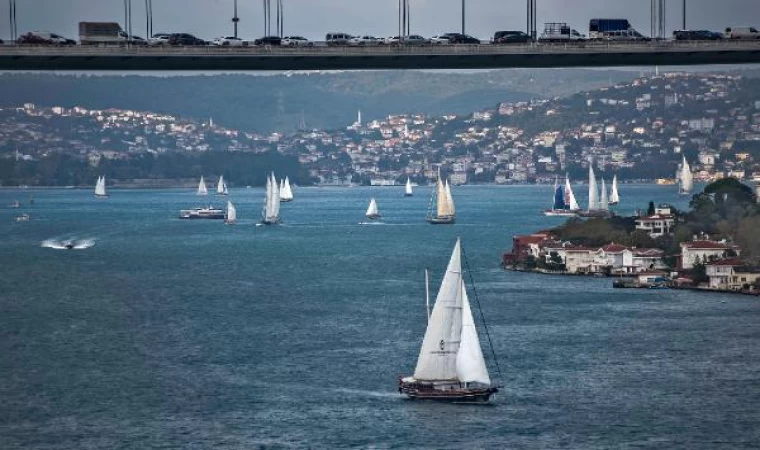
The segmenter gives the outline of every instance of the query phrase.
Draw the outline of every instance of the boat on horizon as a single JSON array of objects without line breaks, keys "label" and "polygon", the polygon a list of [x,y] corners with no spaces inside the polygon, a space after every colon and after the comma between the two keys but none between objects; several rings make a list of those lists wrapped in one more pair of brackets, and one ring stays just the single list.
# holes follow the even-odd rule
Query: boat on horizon
[{"label": "boat on horizon", "polygon": [[409,197],[413,196],[412,184],[409,177],[408,176],[407,181],[405,187],[405,191],[404,195],[405,197]]},{"label": "boat on horizon", "polygon": [[265,202],[262,212],[262,217],[261,224],[266,225],[276,225],[281,223],[281,219],[279,215],[280,207],[280,195],[278,183],[273,172],[267,178]]},{"label": "boat on horizon", "polygon": [[289,177],[286,176],[284,180],[281,180],[280,189],[280,194],[279,192],[281,202],[291,202],[294,198],[289,180]]},{"label": "boat on horizon", "polygon": [[204,180],[203,176],[201,176],[198,188],[196,194],[200,196],[206,196],[208,193],[207,187]]},{"label": "boat on horizon", "polygon": [[[411,399],[418,400],[432,400],[459,403],[488,403],[491,396],[499,392],[499,386],[492,383],[480,343],[463,277],[461,259],[462,259],[461,242],[457,239],[444,277],[441,283],[432,312],[428,317],[428,323],[413,376],[399,377],[397,390]],[[494,360],[497,368],[499,363]]]},{"label": "boat on horizon", "polygon": [[180,219],[205,219],[218,220],[225,219],[225,211],[219,208],[214,207],[210,205],[206,207],[201,207],[190,209],[185,210],[181,210],[179,216]]},{"label": "boat on horizon", "polygon": [[26,213],[25,213],[21,215],[14,218],[16,219],[13,219],[17,222],[22,222],[29,221],[30,219],[30,215]]},{"label": "boat on horizon", "polygon": [[237,212],[235,207],[229,200],[227,203],[226,213],[224,221],[226,225],[232,225],[236,224],[237,216]]},{"label": "boat on horizon", "polygon": [[448,180],[444,183],[441,179],[439,168],[438,173],[438,179],[436,185],[436,189],[431,193],[431,197],[428,214],[427,221],[432,224],[451,224],[455,223],[456,217],[455,207]]},{"label": "boat on horizon", "polygon": [[382,217],[379,211],[375,198],[373,197],[370,201],[368,208],[365,214],[366,217],[371,220],[376,220],[381,218]]},{"label": "boat on horizon", "polygon": [[103,175],[99,177],[96,183],[94,194],[97,198],[107,198],[108,196],[106,189],[106,186],[105,175]]},{"label": "boat on horizon", "polygon": [[217,189],[216,193],[217,195],[226,196],[228,195],[228,191],[226,183],[224,182],[223,175],[220,175],[217,185]]}]

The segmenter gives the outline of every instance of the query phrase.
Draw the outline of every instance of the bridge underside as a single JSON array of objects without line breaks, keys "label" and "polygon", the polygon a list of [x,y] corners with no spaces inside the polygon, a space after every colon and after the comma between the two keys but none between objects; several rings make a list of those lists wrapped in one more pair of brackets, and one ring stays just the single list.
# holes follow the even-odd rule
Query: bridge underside
[{"label": "bridge underside", "polygon": [[97,54],[53,51],[45,52],[15,52],[10,54],[0,51],[0,70],[87,71],[275,71],[302,70],[436,69],[554,68],[569,67],[602,67],[625,66],[743,64],[760,63],[760,46],[750,49],[735,50],[731,49],[690,50],[616,51],[529,52],[489,53],[384,53],[380,54],[346,53],[334,54],[283,53],[190,54],[147,52],[107,54]]}]

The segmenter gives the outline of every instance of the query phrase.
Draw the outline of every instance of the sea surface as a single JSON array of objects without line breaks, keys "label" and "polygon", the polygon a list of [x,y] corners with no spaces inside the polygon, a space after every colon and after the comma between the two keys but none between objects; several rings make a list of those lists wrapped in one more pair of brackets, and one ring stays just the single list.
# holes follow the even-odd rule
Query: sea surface
[{"label": "sea surface", "polygon": [[[185,190],[112,190],[108,200],[95,199],[90,190],[0,190],[0,449],[148,449],[329,448],[512,449],[571,448],[731,449],[760,447],[760,301],[753,297],[664,290],[613,290],[609,279],[566,277],[500,271],[500,255],[511,246],[511,236],[560,224],[564,219],[541,216],[553,196],[551,186],[454,187],[459,222],[452,226],[431,226],[424,222],[430,191],[420,186],[413,198],[403,198],[403,188],[296,188],[294,202],[282,205],[282,227],[256,227],[264,196],[262,189],[231,189],[241,222],[229,227],[218,221],[177,220],[178,209],[225,201]],[[434,297],[457,237],[461,237],[474,284],[468,286],[472,302],[479,298],[502,373],[489,361],[493,375],[504,387],[491,406],[435,404],[406,400],[397,394],[397,376],[412,374],[425,328],[424,269],[429,267]],[[673,186],[621,185],[621,212],[630,213],[652,200],[686,207]],[[95,242],[81,251],[41,247],[44,240],[73,238]],[[383,214],[382,224],[359,225],[372,195]],[[29,223],[12,220],[22,211],[32,215]],[[578,186],[576,196],[585,200],[585,186]],[[16,199],[23,203],[19,210],[7,207]]]}]

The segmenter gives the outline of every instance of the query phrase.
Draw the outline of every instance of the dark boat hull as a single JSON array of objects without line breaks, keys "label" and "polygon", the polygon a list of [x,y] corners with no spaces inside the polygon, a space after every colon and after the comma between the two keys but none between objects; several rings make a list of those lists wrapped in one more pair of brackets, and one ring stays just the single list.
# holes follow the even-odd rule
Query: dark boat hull
[{"label": "dark boat hull", "polygon": [[457,388],[449,390],[427,389],[409,388],[401,386],[400,392],[413,400],[423,400],[456,403],[488,403],[491,396],[497,393],[499,389],[494,387],[488,388],[473,389]]},{"label": "dark boat hull", "polygon": [[436,225],[437,224],[454,224],[455,222],[455,217],[431,217],[427,219],[428,223]]},{"label": "dark boat hull", "polygon": [[367,219],[373,220],[377,220],[382,218],[383,217],[379,214],[375,215],[366,215]]}]

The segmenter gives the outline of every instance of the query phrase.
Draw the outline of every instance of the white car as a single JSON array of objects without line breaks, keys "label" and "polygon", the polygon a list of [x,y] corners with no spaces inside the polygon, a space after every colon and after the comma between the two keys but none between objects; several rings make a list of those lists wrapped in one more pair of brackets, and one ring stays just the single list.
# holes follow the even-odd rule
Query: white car
[{"label": "white car", "polygon": [[430,41],[429,39],[431,45],[447,45],[451,44],[451,42],[449,38],[444,35],[438,35],[430,38]]},{"label": "white car", "polygon": [[246,42],[239,38],[232,36],[226,36],[224,37],[218,37],[213,40],[211,44],[215,46],[219,46],[240,47],[248,44]]},{"label": "white car", "polygon": [[725,29],[725,37],[729,39],[740,39],[744,40],[749,39],[760,39],[760,32],[754,27],[730,27]]},{"label": "white car", "polygon": [[166,33],[156,33],[152,37],[148,39],[148,45],[153,46],[157,46],[168,45],[169,39],[170,34]]},{"label": "white car", "polygon": [[312,41],[300,36],[287,36],[282,39],[281,46],[294,47],[311,47],[314,45]]},{"label": "white car", "polygon": [[353,46],[370,46],[379,45],[382,40],[376,37],[372,36],[357,36],[352,38],[348,41],[348,45]]},{"label": "white car", "polygon": [[[424,45],[428,44],[428,40],[418,35],[409,35],[404,37],[403,38],[403,45]],[[400,41],[399,36],[395,36],[384,39],[384,44],[389,45],[399,45]]]}]

